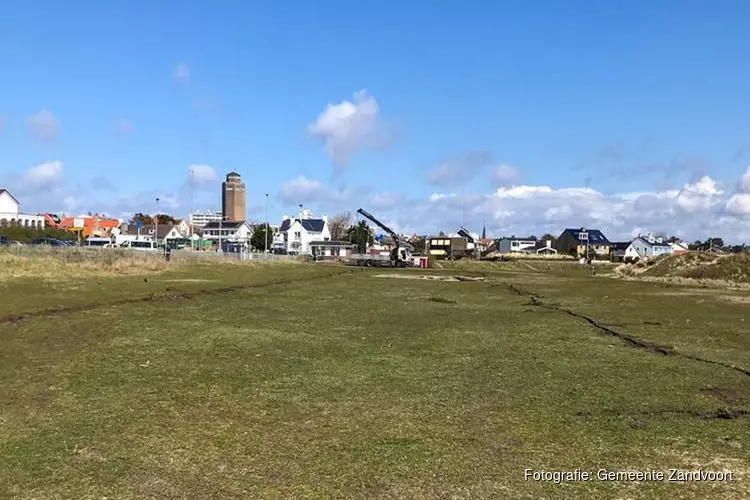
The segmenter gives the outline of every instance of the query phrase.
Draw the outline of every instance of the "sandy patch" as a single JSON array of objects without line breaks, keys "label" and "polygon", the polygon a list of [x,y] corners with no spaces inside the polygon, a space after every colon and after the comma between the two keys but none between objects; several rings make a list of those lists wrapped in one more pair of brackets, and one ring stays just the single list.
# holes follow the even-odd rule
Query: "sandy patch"
[{"label": "sandy patch", "polygon": [[418,274],[399,274],[394,273],[390,274],[378,274],[373,277],[380,278],[411,279],[416,280],[428,280],[448,282],[475,281],[485,281],[484,277],[453,276],[424,275]]},{"label": "sandy patch", "polygon": [[185,283],[192,282],[212,282],[216,280],[203,279],[195,278],[186,278],[184,279],[175,279],[167,280],[165,281],[172,282],[181,282]]},{"label": "sandy patch", "polygon": [[653,292],[646,292],[641,295],[648,295],[671,296],[690,296],[711,295],[715,295],[719,293],[719,291],[714,289],[688,289],[684,290],[665,290]]},{"label": "sandy patch", "polygon": [[720,295],[716,297],[723,301],[729,302],[735,304],[746,305],[750,305],[750,296],[742,296],[724,295]]}]

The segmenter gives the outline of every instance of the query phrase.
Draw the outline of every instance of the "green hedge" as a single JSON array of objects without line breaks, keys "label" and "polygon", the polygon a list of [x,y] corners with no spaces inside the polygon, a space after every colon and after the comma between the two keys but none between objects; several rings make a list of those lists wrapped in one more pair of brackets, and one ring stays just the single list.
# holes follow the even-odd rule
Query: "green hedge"
[{"label": "green hedge", "polygon": [[12,225],[0,226],[0,235],[7,237],[8,240],[13,240],[25,243],[37,238],[52,238],[69,241],[77,241],[77,235],[72,232],[59,229],[51,228],[38,229],[24,226]]}]

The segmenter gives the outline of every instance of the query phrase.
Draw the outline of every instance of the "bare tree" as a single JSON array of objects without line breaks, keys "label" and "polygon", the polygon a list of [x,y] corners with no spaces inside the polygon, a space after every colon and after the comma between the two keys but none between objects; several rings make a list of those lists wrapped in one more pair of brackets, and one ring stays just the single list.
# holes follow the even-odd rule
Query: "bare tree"
[{"label": "bare tree", "polygon": [[329,219],[328,224],[332,240],[337,241],[343,240],[346,236],[348,230],[353,224],[352,216],[350,212],[343,212],[345,213],[337,214]]}]

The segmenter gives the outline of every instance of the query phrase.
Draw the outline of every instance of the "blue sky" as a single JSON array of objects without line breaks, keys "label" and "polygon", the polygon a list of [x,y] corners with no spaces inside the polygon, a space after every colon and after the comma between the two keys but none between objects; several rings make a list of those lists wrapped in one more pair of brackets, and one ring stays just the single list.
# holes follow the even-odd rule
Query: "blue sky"
[{"label": "blue sky", "polygon": [[[236,169],[248,186],[249,219],[263,219],[264,192],[271,193],[270,214],[275,220],[301,202],[321,214],[364,207],[405,231],[454,230],[461,218],[475,229],[486,223],[494,233],[545,231],[566,226],[597,225],[617,235],[657,229],[694,238],[714,232],[749,239],[750,188],[742,180],[750,160],[750,70],[748,65],[750,4],[742,1],[497,1],[270,2],[90,1],[37,1],[6,7],[0,20],[0,184],[17,194],[26,210],[106,211],[115,215],[154,210],[154,197],[161,196],[164,210],[185,214],[189,211],[188,168],[201,165],[195,208],[219,208],[221,176]],[[330,105],[334,106],[316,134],[311,128]],[[343,100],[355,112],[342,119]]]}]

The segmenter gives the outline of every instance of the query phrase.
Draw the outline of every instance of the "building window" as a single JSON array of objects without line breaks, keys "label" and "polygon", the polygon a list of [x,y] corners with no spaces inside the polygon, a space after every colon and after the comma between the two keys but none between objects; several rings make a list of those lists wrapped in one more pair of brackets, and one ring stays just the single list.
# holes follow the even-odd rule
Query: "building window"
[{"label": "building window", "polygon": [[295,232],[294,235],[295,239],[300,239],[301,237],[301,232],[297,231],[299,232]]}]

